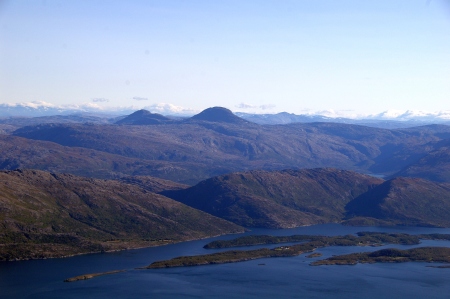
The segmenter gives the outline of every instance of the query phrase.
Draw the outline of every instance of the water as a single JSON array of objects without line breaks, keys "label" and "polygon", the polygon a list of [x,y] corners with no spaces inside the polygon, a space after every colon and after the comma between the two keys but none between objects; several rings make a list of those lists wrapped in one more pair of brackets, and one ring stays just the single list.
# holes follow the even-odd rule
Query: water
[{"label": "water", "polygon": [[[203,245],[213,240],[234,238],[241,235],[232,235],[158,247],[112,253],[83,255],[70,258],[0,263],[0,298],[426,298],[447,298],[450,291],[450,269],[429,268],[427,263],[380,264],[346,266],[323,266],[315,267],[308,265],[313,260],[302,255],[296,257],[260,259],[241,263],[165,269],[139,270],[134,268],[145,266],[154,261],[178,256],[210,253],[216,251],[203,249]],[[364,227],[348,227],[335,224],[328,224],[293,229],[277,230],[258,229],[245,234],[263,234],[280,235],[303,234],[342,235],[364,231],[401,232],[413,234],[418,233],[450,233],[450,229],[398,227],[394,228]],[[108,271],[126,268],[127,272],[70,283],[63,283],[64,279],[82,274]],[[380,249],[369,247],[330,247],[317,250],[325,258],[334,255],[362,251]],[[449,241],[427,241],[415,246],[394,246],[401,249],[419,246],[450,246]]]}]

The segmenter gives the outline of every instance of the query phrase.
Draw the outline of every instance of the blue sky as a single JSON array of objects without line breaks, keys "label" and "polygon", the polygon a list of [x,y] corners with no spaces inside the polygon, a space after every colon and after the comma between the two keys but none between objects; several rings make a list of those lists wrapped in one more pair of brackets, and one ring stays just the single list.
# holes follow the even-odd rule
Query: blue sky
[{"label": "blue sky", "polygon": [[448,0],[361,0],[193,1],[106,1],[87,0],[67,1],[0,1],[0,103],[46,102],[55,105],[87,105],[103,107],[155,107],[160,106],[199,110],[213,106],[223,106],[235,111],[267,113],[285,111],[295,113],[329,110],[360,114],[377,113],[390,109],[437,111],[450,110],[450,4]]}]

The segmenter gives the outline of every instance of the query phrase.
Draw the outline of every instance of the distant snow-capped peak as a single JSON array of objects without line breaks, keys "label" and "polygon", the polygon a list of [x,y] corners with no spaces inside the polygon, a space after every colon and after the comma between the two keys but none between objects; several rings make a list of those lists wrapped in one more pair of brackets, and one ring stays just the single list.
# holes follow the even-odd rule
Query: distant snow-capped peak
[{"label": "distant snow-capped peak", "polygon": [[446,120],[450,120],[450,110],[434,112],[423,111],[419,110],[408,110],[404,111],[398,110],[388,110],[378,114],[368,115],[367,118],[376,119],[397,120],[401,121],[402,120],[412,120],[417,119],[422,120],[435,119]]}]

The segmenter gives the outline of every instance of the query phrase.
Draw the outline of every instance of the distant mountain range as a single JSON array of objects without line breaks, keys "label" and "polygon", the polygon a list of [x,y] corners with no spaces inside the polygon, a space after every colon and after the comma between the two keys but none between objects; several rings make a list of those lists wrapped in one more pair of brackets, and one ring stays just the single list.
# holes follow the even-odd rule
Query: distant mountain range
[{"label": "distant mountain range", "polygon": [[[431,124],[450,124],[450,111],[442,111],[433,113],[420,111],[399,111],[390,110],[376,114],[360,115],[353,117],[346,117],[334,112],[323,112],[302,114],[298,115],[292,113],[284,112],[273,114],[255,114],[240,112],[234,112],[237,116],[248,121],[260,124],[279,124],[319,122],[332,122],[364,125],[369,126],[387,128],[397,128],[410,127]],[[137,109],[116,107],[117,108],[102,108],[94,103],[79,105],[65,105],[59,106],[43,102],[30,102],[32,103],[12,104],[0,104],[0,121],[5,122],[5,118],[33,118],[46,116],[59,117],[61,122],[65,121],[69,122],[84,121],[80,118],[88,118],[94,122],[117,121],[117,117],[133,114]],[[180,108],[169,104],[164,104],[161,108],[158,104],[148,108],[150,110],[157,108],[157,112],[152,114],[159,115],[170,119],[177,118],[188,118],[196,114],[190,109],[180,110]],[[12,121],[17,123],[17,120],[9,120],[8,123]]]},{"label": "distant mountain range", "polygon": [[[44,154],[35,154],[26,158],[24,154],[28,152],[14,146],[14,142],[19,142],[24,145],[37,140],[51,142],[53,147],[57,144],[68,148],[55,149],[52,160],[61,159],[55,154],[85,148],[84,156],[73,155],[87,162],[82,165],[72,165],[69,160],[63,164],[71,173],[86,175],[78,170],[96,169],[90,163],[98,164],[102,160],[103,178],[108,172],[110,178],[126,174],[159,176],[163,178],[191,184],[210,177],[230,172],[254,169],[272,170],[290,168],[332,167],[386,175],[393,175],[434,151],[443,150],[445,140],[450,138],[450,126],[442,125],[433,125],[404,129],[390,130],[357,125],[338,123],[299,123],[283,125],[261,125],[244,120],[225,108],[215,107],[206,110],[190,118],[177,121],[147,112],[137,112],[116,122],[127,122],[133,125],[96,123],[47,123],[19,128],[11,134],[25,139],[2,138],[4,143],[8,140],[13,143],[10,147],[15,154],[4,153],[0,160],[0,164],[3,168],[12,169],[18,165],[29,168],[29,163]],[[93,154],[87,157],[87,150],[96,152],[104,159],[92,158]],[[43,170],[55,170],[46,168],[42,160],[36,166]],[[444,173],[448,171],[448,167],[444,166],[440,168]],[[150,118],[152,124],[142,125],[136,124],[148,123]],[[35,152],[38,147],[33,146]]]},{"label": "distant mountain range", "polygon": [[332,117],[318,114],[310,114],[298,115],[285,112],[274,114],[251,114],[239,112],[235,114],[249,121],[261,124],[267,124],[271,125],[278,124],[301,123],[322,122],[328,122],[352,124],[356,124],[373,127],[386,128],[403,128],[419,126],[430,124],[445,124],[450,125],[450,114],[430,114],[422,113],[415,114],[406,112],[402,114],[395,114],[383,113],[375,115],[362,116],[357,118],[348,118],[336,116]]}]

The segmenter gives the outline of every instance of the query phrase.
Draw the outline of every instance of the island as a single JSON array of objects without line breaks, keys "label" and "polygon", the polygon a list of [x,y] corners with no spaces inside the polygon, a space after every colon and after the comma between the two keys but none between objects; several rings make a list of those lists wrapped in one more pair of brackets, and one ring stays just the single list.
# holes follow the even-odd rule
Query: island
[{"label": "island", "polygon": [[109,275],[124,272],[127,270],[112,270],[114,271],[110,271],[98,273],[94,273],[81,275],[69,278],[64,280],[64,282],[73,282],[83,280],[91,279],[95,277],[106,275]]},{"label": "island", "polygon": [[[311,263],[312,266],[327,265],[354,265],[358,263],[395,263],[416,261],[419,262],[433,262],[450,263],[450,248],[446,247],[421,247],[403,250],[392,248],[379,250],[374,252],[362,253],[357,253],[335,256],[322,260],[316,261]],[[435,268],[448,268],[448,266],[439,266]]]},{"label": "island", "polygon": [[[413,235],[398,233],[360,232],[355,235],[335,236],[302,235],[284,236],[270,236],[264,235],[246,236],[230,240],[220,240],[206,244],[204,248],[211,249],[261,245],[261,244],[300,243],[291,245],[282,246],[271,249],[266,248],[250,250],[234,250],[202,255],[177,257],[169,260],[157,261],[145,267],[149,269],[192,266],[214,264],[231,263],[271,257],[290,257],[314,251],[317,249],[332,246],[379,246],[389,244],[414,245],[420,244],[420,240],[450,240],[450,234],[429,234]],[[395,262],[417,261],[450,262],[450,259],[445,259],[445,253],[447,249],[450,257],[450,249],[441,247],[423,247],[403,251],[396,249],[385,249],[369,253],[358,253],[334,257],[320,261],[315,261],[310,265],[353,264],[360,262]],[[309,257],[320,257],[318,253]]]}]

